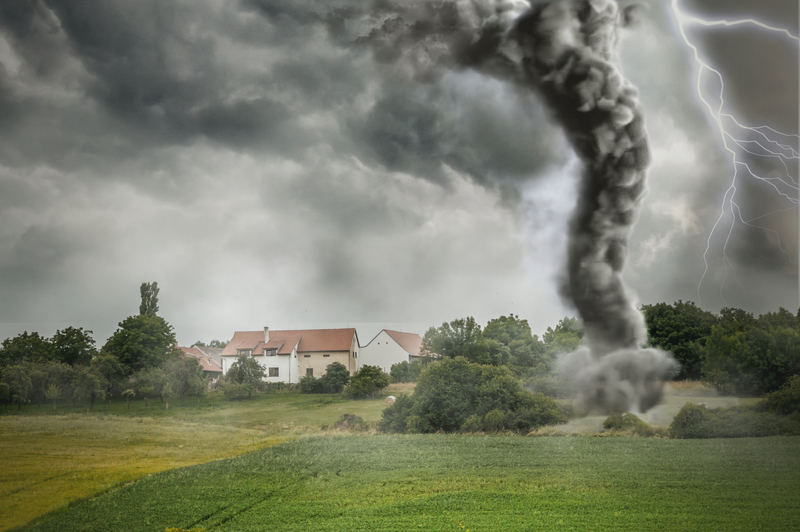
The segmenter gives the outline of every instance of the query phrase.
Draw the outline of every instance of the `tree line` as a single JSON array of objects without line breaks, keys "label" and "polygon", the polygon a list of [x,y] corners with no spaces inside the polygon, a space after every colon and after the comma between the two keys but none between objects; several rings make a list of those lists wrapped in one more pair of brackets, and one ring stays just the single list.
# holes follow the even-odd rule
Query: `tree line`
[{"label": "tree line", "polygon": [[27,332],[3,341],[0,351],[0,398],[7,402],[16,403],[19,410],[23,404],[33,402],[41,405],[50,400],[56,409],[59,400],[75,402],[90,400],[90,410],[97,401],[113,395],[122,395],[129,399],[133,396],[141,396],[147,405],[150,398],[158,397],[163,402],[165,397],[176,396],[183,402],[188,395],[201,395],[208,386],[198,359],[181,357],[172,326],[158,314],[158,285],[154,283],[142,283],[140,288],[141,302],[138,315],[128,317],[118,324],[118,328],[101,349],[97,349],[92,331],[73,327],[57,330],[51,339]]},{"label": "tree line", "polygon": [[[703,310],[691,302],[678,301],[672,304],[662,303],[641,306],[648,333],[648,342],[644,347],[658,347],[674,354],[681,367],[674,380],[700,380],[710,384],[723,394],[761,395],[780,389],[792,375],[800,374],[800,312],[795,316],[784,308],[756,316],[741,309],[725,308],[716,314]],[[450,358],[462,357],[472,363],[505,366],[516,376],[543,389],[547,387],[547,377],[552,375],[559,354],[573,351],[584,342],[584,331],[578,319],[565,317],[554,328],[548,327],[541,338],[532,331],[526,319],[510,314],[489,321],[483,330],[471,316],[428,329],[423,338],[422,354]],[[422,369],[421,365],[402,363],[392,366],[391,375],[399,382],[416,381]]]}]

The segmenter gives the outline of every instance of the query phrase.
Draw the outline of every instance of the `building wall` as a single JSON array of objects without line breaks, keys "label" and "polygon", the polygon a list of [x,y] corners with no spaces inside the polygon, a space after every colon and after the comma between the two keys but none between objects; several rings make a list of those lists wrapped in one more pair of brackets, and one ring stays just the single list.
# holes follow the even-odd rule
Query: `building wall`
[{"label": "building wall", "polygon": [[[319,352],[301,352],[297,354],[298,378],[300,379],[306,375],[308,367],[313,369],[313,377],[319,377],[325,374],[328,365],[334,362],[338,362],[348,368],[354,367],[352,355],[352,351],[342,351],[338,352],[334,351],[321,351]],[[352,368],[349,372],[353,373]]]},{"label": "building wall", "polygon": [[[264,368],[266,376],[263,380],[266,382],[281,382],[288,383],[297,382],[292,380],[292,355],[280,355],[268,356],[264,356],[258,356],[252,357]],[[269,368],[277,368],[278,372],[278,376],[271,377],[269,373]]]},{"label": "building wall", "polygon": [[363,347],[359,350],[358,361],[358,370],[365,365],[377,366],[382,369],[385,373],[389,373],[392,365],[404,361],[409,362],[409,353],[384,331],[381,331],[367,346]]}]

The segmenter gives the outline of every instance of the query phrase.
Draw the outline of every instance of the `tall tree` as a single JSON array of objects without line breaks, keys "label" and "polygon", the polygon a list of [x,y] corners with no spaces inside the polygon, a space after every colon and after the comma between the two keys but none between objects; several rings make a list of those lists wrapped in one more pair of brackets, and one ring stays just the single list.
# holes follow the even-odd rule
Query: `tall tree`
[{"label": "tall tree", "polygon": [[483,364],[502,365],[508,361],[509,349],[499,341],[484,337],[480,327],[472,316],[467,318],[454,320],[449,323],[444,323],[438,328],[431,327],[425,334],[423,338],[423,354],[437,354],[446,358],[463,357],[472,362]]},{"label": "tall tree", "polygon": [[548,327],[543,337],[547,353],[553,355],[560,353],[568,353],[574,351],[582,344],[584,336],[584,330],[580,325],[577,319],[573,317],[571,318],[565,317],[556,325],[555,329]]},{"label": "tall tree", "polygon": [[102,350],[117,357],[126,368],[126,373],[130,374],[149,367],[161,366],[168,360],[178,355],[180,351],[175,347],[176,341],[172,326],[159,316],[147,315],[129,316],[119,324],[119,328],[108,340]]},{"label": "tall tree", "polygon": [[547,353],[544,343],[539,340],[538,336],[533,334],[527,320],[520,320],[519,316],[511,315],[505,316],[489,321],[483,332],[484,337],[497,341],[508,347],[510,354],[509,365],[513,367],[515,371],[520,372],[546,373],[551,369],[553,362],[553,357]]},{"label": "tall tree", "polygon": [[158,303],[158,296],[159,290],[156,282],[149,283],[145,282],[140,286],[141,302],[139,310],[141,316],[142,315],[155,316],[159,310]]},{"label": "tall tree", "polygon": [[672,353],[681,365],[680,371],[673,380],[700,379],[702,358],[706,346],[706,342],[713,326],[718,323],[718,318],[710,312],[703,310],[690,301],[684,302],[680,300],[672,304],[662,303],[642,306],[641,310],[645,318],[648,334],[649,345],[661,348]]},{"label": "tall tree", "polygon": [[63,330],[57,330],[51,341],[54,351],[55,358],[61,362],[69,364],[73,366],[78,365],[88,365],[97,354],[96,343],[92,336],[93,331],[80,328],[68,327]]}]

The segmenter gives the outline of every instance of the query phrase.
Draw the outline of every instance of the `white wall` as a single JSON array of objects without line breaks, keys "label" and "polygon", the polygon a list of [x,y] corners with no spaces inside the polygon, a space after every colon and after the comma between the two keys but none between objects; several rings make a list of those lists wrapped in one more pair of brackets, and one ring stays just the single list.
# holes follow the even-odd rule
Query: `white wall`
[{"label": "white wall", "polygon": [[361,348],[358,352],[357,364],[359,369],[365,365],[379,366],[385,373],[389,373],[392,365],[404,361],[409,362],[409,355],[401,346],[384,331],[381,331],[368,345]]}]

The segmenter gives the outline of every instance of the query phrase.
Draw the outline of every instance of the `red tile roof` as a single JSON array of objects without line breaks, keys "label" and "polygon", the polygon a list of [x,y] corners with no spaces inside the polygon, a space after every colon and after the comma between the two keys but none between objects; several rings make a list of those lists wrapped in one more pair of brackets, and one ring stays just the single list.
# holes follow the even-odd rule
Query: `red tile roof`
[{"label": "red tile roof", "polygon": [[412,356],[420,356],[420,352],[422,345],[422,337],[415,333],[407,333],[388,330],[384,331],[401,346],[405,350]]},{"label": "red tile roof", "polygon": [[221,356],[235,356],[240,349],[251,349],[253,355],[264,355],[264,350],[277,349],[277,354],[290,354],[296,346],[299,352],[326,351],[349,351],[353,345],[353,340],[356,334],[355,328],[340,329],[288,330],[269,330],[269,341],[264,343],[265,338],[264,331],[237,331],[223,351]]}]

